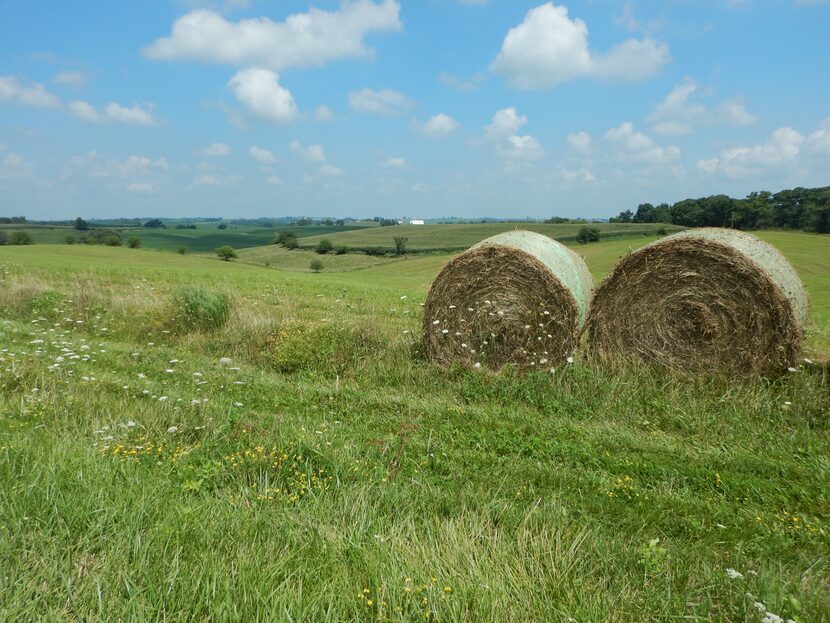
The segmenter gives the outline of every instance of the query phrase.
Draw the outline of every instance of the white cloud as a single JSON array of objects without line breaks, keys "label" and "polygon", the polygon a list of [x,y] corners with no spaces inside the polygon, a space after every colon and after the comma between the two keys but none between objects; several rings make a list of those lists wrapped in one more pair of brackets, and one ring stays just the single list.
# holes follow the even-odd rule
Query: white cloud
[{"label": "white cloud", "polygon": [[722,172],[729,177],[738,178],[762,174],[765,171],[793,164],[799,156],[805,137],[790,127],[786,126],[776,129],[765,143],[753,146],[742,146],[725,149],[715,158],[699,160],[697,164],[700,170],[707,173]]},{"label": "white cloud", "polygon": [[445,72],[441,72],[438,76],[438,81],[450,88],[461,91],[472,91],[486,78],[485,74],[481,72],[476,73],[471,79],[467,80],[458,77],[452,74]]},{"label": "white cloud", "polygon": [[259,68],[249,68],[237,72],[231,79],[228,84],[237,99],[256,115],[267,120],[277,122],[288,122],[294,120],[298,114],[297,107],[291,92],[280,85],[278,81],[279,75],[270,70]]},{"label": "white cloud", "polygon": [[578,182],[588,183],[596,181],[596,177],[592,171],[586,167],[582,167],[578,169],[572,169],[562,168],[559,173],[562,179],[567,182],[580,181]]},{"label": "white cloud", "polygon": [[369,88],[365,88],[361,90],[349,93],[348,100],[350,107],[354,110],[358,112],[386,115],[392,115],[401,113],[411,107],[411,102],[400,92],[389,89],[375,90]]},{"label": "white cloud", "polygon": [[393,157],[388,159],[382,164],[386,168],[406,168],[406,162],[405,158],[401,157]]},{"label": "white cloud", "polygon": [[756,117],[747,111],[742,98],[735,98],[719,103],[714,112],[707,109],[704,105],[692,100],[700,91],[700,87],[694,79],[687,76],[669,92],[667,96],[657,105],[649,117],[651,121],[655,122],[653,127],[656,133],[667,135],[678,135],[690,133],[695,126],[706,124],[724,123],[734,125],[750,125],[756,121]]},{"label": "white cloud", "polygon": [[88,82],[88,76],[82,72],[76,71],[62,71],[54,76],[53,81],[55,83],[70,87],[76,89],[82,89]]},{"label": "white cloud", "polygon": [[232,22],[211,10],[195,10],[174,21],[171,36],[158,39],[144,49],[146,57],[158,60],[178,60],[183,59],[227,64],[237,66],[258,65],[280,71],[287,68],[319,66],[331,60],[350,57],[371,58],[374,51],[362,41],[368,33],[401,30],[400,6],[397,0],[387,0],[377,3],[368,0],[342,1],[339,11],[326,11],[311,7],[307,13],[292,14],[282,22],[276,22],[266,17]]},{"label": "white cloud", "polygon": [[151,194],[157,192],[157,188],[153,185],[149,183],[145,182],[136,182],[130,183],[127,187],[128,191],[135,193],[142,194]]},{"label": "white cloud", "polygon": [[602,55],[589,50],[587,25],[582,19],[569,19],[567,7],[548,2],[529,11],[522,22],[507,33],[499,53],[490,66],[491,71],[504,76],[510,86],[526,90],[551,88],[565,81],[579,77],[592,76],[615,80],[640,81],[655,75],[669,59],[668,49],[665,43],[650,39],[624,41]]},{"label": "white cloud", "polygon": [[151,110],[146,110],[137,104],[129,108],[113,102],[106,105],[103,111],[99,111],[86,101],[77,100],[70,103],[69,107],[72,115],[87,122],[103,124],[109,123],[150,127],[159,125],[159,121],[152,113],[152,105],[148,106]]},{"label": "white cloud", "polygon": [[431,138],[443,138],[452,134],[460,127],[458,122],[451,117],[443,113],[440,113],[433,116],[422,124],[415,123],[415,127],[417,131]]},{"label": "white cloud", "polygon": [[268,184],[273,185],[279,186],[284,185],[284,183],[282,179],[276,175],[269,175],[266,180]]},{"label": "white cloud", "polygon": [[315,111],[314,116],[315,120],[321,122],[328,122],[334,119],[334,115],[333,111],[326,106],[320,105]]},{"label": "white cloud", "polygon": [[657,165],[667,163],[680,158],[680,150],[677,146],[661,147],[645,134],[634,129],[632,122],[626,122],[617,127],[607,131],[604,138],[612,147],[616,159],[622,162],[635,162],[652,164]]},{"label": "white cloud", "polygon": [[202,155],[210,157],[223,157],[229,155],[231,150],[228,144],[218,142],[220,143],[213,143],[209,145],[201,151]]},{"label": "white cloud", "polygon": [[615,23],[631,32],[638,32],[651,33],[661,29],[663,25],[662,20],[656,19],[643,22],[635,16],[633,2],[626,2],[623,7],[622,14],[614,18]]},{"label": "white cloud", "polygon": [[809,134],[806,140],[806,147],[812,152],[818,154],[822,154],[830,156],[830,117],[827,117],[820,123],[818,129]]},{"label": "white cloud", "polygon": [[290,144],[291,151],[303,159],[312,162],[325,163],[326,159],[324,147],[320,145],[311,145],[304,147],[296,140]]},{"label": "white cloud", "polygon": [[592,139],[590,135],[583,131],[578,132],[567,135],[567,141],[571,148],[580,154],[587,155],[591,153],[592,147]]},{"label": "white cloud", "polygon": [[210,175],[205,174],[196,178],[191,182],[191,186],[196,187],[215,187],[221,185],[221,181],[217,177]]},{"label": "white cloud", "polygon": [[48,92],[42,84],[34,83],[22,84],[17,77],[10,75],[0,76],[0,103],[6,102],[26,106],[45,108],[61,108],[61,102],[59,98]]},{"label": "white cloud", "polygon": [[249,155],[258,162],[265,165],[275,163],[277,159],[271,151],[267,149],[255,146],[251,146],[249,150]]},{"label": "white cloud", "polygon": [[342,169],[330,164],[324,164],[318,168],[316,175],[318,177],[340,177],[346,174]]},{"label": "white cloud", "polygon": [[495,145],[497,153],[508,160],[535,160],[544,156],[544,151],[536,138],[530,135],[518,135],[517,131],[529,122],[526,117],[518,114],[514,106],[497,111],[494,115],[491,123],[485,127],[484,136],[486,141]]}]

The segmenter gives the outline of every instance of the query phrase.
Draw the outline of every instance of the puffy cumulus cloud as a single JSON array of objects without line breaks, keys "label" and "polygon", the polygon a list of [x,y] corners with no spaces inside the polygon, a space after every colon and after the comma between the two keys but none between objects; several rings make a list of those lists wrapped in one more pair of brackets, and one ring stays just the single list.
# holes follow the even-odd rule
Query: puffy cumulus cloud
[{"label": "puffy cumulus cloud", "polygon": [[588,167],[582,167],[575,169],[569,169],[564,167],[560,169],[559,174],[562,180],[566,182],[575,182],[590,183],[596,181],[596,176]]},{"label": "puffy cumulus cloud", "polygon": [[261,68],[249,68],[237,72],[230,80],[228,84],[237,99],[247,107],[255,115],[266,120],[281,123],[293,121],[298,115],[298,110],[291,92],[280,85],[278,74],[270,70]]},{"label": "puffy cumulus cloud", "polygon": [[698,160],[697,166],[700,170],[706,173],[722,172],[729,177],[737,178],[758,175],[768,170],[790,165],[796,162],[806,138],[791,127],[787,126],[776,129],[765,143],[753,146],[742,146],[725,149],[721,151],[718,157]]},{"label": "puffy cumulus cloud", "polygon": [[529,11],[521,24],[509,30],[495,59],[491,64],[490,70],[505,77],[510,86],[523,90],[547,89],[574,78],[592,76],[615,80],[639,81],[654,76],[669,59],[669,52],[665,43],[651,39],[630,39],[619,44],[603,54],[591,51],[588,42],[588,27],[582,19],[570,19],[567,7],[548,2]]},{"label": "puffy cumulus cloud", "polygon": [[211,10],[195,10],[179,18],[174,22],[170,36],[158,39],[144,49],[145,56],[157,60],[190,60],[220,63],[237,66],[257,65],[280,71],[287,68],[318,66],[332,60],[351,57],[365,58],[373,56],[373,50],[364,43],[367,33],[397,31],[401,29],[400,6],[397,0],[384,0],[378,3],[368,0],[343,1],[338,11],[326,11],[312,7],[308,12],[289,15],[283,22],[277,22],[265,17],[234,22]]},{"label": "puffy cumulus cloud", "polygon": [[88,82],[88,78],[85,73],[78,71],[61,71],[54,76],[52,80],[54,83],[70,87],[74,89],[81,89],[86,86]]},{"label": "puffy cumulus cloud", "polygon": [[106,105],[103,110],[99,111],[87,101],[77,100],[70,103],[69,108],[72,115],[78,118],[91,123],[132,125],[150,127],[160,125],[160,121],[152,114],[152,105],[146,109],[138,105],[127,107],[113,102]]},{"label": "puffy cumulus cloud", "polygon": [[406,162],[405,158],[401,157],[393,157],[386,159],[383,163],[383,167],[388,168],[395,168],[400,169],[406,167]]},{"label": "puffy cumulus cloud", "polygon": [[823,120],[815,131],[809,134],[806,140],[806,148],[812,153],[830,156],[830,116]]},{"label": "puffy cumulus cloud", "polygon": [[692,77],[686,77],[676,85],[656,107],[648,118],[654,123],[653,128],[656,133],[667,135],[677,135],[690,133],[697,125],[723,123],[742,126],[749,125],[756,121],[755,116],[748,112],[742,99],[736,98],[722,102],[716,106],[715,110],[710,110],[702,104],[692,99],[700,93],[700,85]]},{"label": "puffy cumulus cloud", "polygon": [[590,135],[583,131],[572,133],[567,136],[567,142],[570,147],[579,154],[586,155],[590,154],[592,150],[592,139]]},{"label": "puffy cumulus cloud", "polygon": [[487,142],[494,145],[498,154],[508,160],[529,161],[539,159],[544,155],[544,151],[537,139],[530,135],[517,135],[518,130],[528,123],[527,117],[518,114],[514,106],[497,111],[494,115],[492,121],[484,130],[484,137]]},{"label": "puffy cumulus cloud", "polygon": [[675,146],[663,147],[659,145],[652,139],[643,133],[635,130],[631,122],[625,122],[618,127],[608,130],[604,136],[604,140],[610,145],[614,157],[621,162],[647,163],[653,165],[666,164],[678,159],[680,155],[680,149]]},{"label": "puffy cumulus cloud", "polygon": [[315,120],[321,122],[328,122],[334,120],[334,115],[333,111],[324,105],[320,105],[315,111],[314,116]]},{"label": "puffy cumulus cloud", "polygon": [[22,83],[16,76],[10,75],[0,76],[0,103],[9,103],[32,107],[57,109],[61,107],[61,100],[54,95],[48,92],[42,84],[34,83]]},{"label": "puffy cumulus cloud", "polygon": [[412,103],[400,92],[389,89],[375,90],[368,88],[361,89],[363,90],[350,92],[348,96],[348,101],[351,108],[358,112],[385,115],[393,115],[402,113],[411,107]]},{"label": "puffy cumulus cloud", "polygon": [[294,140],[289,146],[292,152],[296,155],[307,161],[321,163],[325,163],[326,159],[324,147],[320,145],[310,145],[304,148],[298,141]]},{"label": "puffy cumulus cloud", "polygon": [[451,117],[443,113],[440,113],[433,116],[423,123],[415,122],[412,126],[420,133],[431,138],[444,138],[451,135],[460,127],[458,122]]},{"label": "puffy cumulus cloud", "polygon": [[251,146],[249,150],[249,155],[255,160],[261,164],[265,165],[274,164],[277,160],[275,155],[270,150],[256,146]]},{"label": "puffy cumulus cloud", "polygon": [[204,148],[200,153],[205,156],[212,157],[223,157],[229,155],[231,150],[229,145],[219,142],[217,143],[213,143]]}]

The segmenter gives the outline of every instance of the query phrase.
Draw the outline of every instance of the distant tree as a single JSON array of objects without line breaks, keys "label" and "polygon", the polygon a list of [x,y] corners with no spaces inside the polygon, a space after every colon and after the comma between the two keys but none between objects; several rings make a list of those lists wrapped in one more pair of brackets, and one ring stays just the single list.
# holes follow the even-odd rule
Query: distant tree
[{"label": "distant tree", "polygon": [[298,242],[296,233],[290,230],[286,230],[279,232],[275,239],[275,243],[280,245],[286,248],[291,249],[297,248]]},{"label": "distant tree", "polygon": [[326,254],[332,251],[334,247],[332,242],[327,239],[320,240],[315,249],[318,254]]},{"label": "distant tree", "polygon": [[33,244],[33,239],[29,233],[23,230],[15,230],[8,236],[8,244],[13,245],[29,245]]},{"label": "distant tree", "polygon": [[303,217],[296,221],[296,225],[301,226],[308,226],[313,224],[313,223],[312,219],[305,217]]},{"label": "distant tree", "polygon": [[331,218],[327,218],[323,221],[323,225],[327,226],[331,226],[335,224]]},{"label": "distant tree", "polygon": [[335,247],[334,251],[336,255],[343,255],[347,253],[348,253],[348,247],[345,245],[337,245],[339,246]]},{"label": "distant tree", "polygon": [[383,219],[379,222],[382,227],[399,225],[398,224],[397,220],[388,219]]},{"label": "distant tree", "polygon": [[0,246],[5,245],[6,245],[8,241],[8,237],[5,231],[4,230],[0,230]]},{"label": "distant tree", "polygon": [[141,246],[141,242],[139,238],[135,236],[132,236],[128,238],[127,242],[127,246],[132,249],[136,249],[140,247]]},{"label": "distant tree", "polygon": [[335,225],[339,227],[345,226],[345,220],[343,219],[339,219],[335,221]]},{"label": "distant tree", "polygon": [[74,228],[79,231],[85,231],[89,230],[89,224],[85,220],[80,217],[75,219],[73,224]]},{"label": "distant tree", "polygon": [[144,228],[166,228],[166,225],[159,219],[151,219],[144,223]]},{"label": "distant tree", "polygon": [[576,239],[579,243],[585,244],[591,242],[595,242],[599,241],[600,237],[600,233],[598,228],[594,227],[589,227],[585,226],[579,229]]},{"label": "distant tree", "polygon": [[177,253],[181,255],[183,255],[187,253],[187,247],[183,245],[182,245],[177,248]]},{"label": "distant tree", "polygon": [[226,230],[228,227],[229,226],[225,223],[220,223],[217,227],[217,229],[222,230]]},{"label": "distant tree", "polygon": [[404,236],[395,236],[393,239],[395,244],[396,255],[400,256],[405,254],[407,245],[408,238]]},{"label": "distant tree", "polygon": [[119,235],[113,234],[104,236],[101,241],[103,245],[110,246],[121,246],[121,240]]},{"label": "distant tree", "polygon": [[229,261],[233,258],[237,258],[238,257],[233,247],[228,245],[224,245],[215,249],[216,253],[222,261]]},{"label": "distant tree", "polygon": [[[544,221],[547,224],[557,224],[568,223],[570,219],[563,217],[558,216],[554,216]],[[481,221],[484,222],[486,221]]]},{"label": "distant tree", "polygon": [[309,267],[313,272],[318,273],[322,270],[324,266],[321,260],[315,258],[311,260]]},{"label": "distant tree", "polygon": [[624,223],[631,223],[633,220],[634,214],[629,208],[619,214],[617,222]]}]

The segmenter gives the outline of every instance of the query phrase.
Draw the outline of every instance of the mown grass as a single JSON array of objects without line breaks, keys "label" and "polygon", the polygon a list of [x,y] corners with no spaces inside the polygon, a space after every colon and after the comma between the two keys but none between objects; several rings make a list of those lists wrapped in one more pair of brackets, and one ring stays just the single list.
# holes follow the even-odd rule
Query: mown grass
[{"label": "mown grass", "polygon": [[[803,623],[828,620],[830,597],[830,454],[828,378],[811,367],[770,380],[672,374],[648,369],[608,370],[581,359],[552,373],[490,375],[461,370],[439,371],[420,357],[416,336],[423,278],[447,258],[420,258],[336,275],[296,274],[203,258],[118,249],[39,247],[0,250],[0,513],[0,620],[588,621],[708,620],[759,622],[768,612]],[[170,323],[176,292],[197,283],[208,294],[225,294],[232,302],[230,317],[223,326],[206,332]],[[815,256],[792,259],[816,267],[811,288],[829,278],[817,245]],[[588,245],[589,264],[611,261],[616,250]]]}]

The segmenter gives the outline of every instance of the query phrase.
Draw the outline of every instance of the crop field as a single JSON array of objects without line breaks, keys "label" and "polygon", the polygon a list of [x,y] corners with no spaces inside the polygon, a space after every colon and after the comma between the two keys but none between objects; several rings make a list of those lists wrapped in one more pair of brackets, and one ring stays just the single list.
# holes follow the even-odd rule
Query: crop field
[{"label": "crop field", "polygon": [[[497,222],[499,223],[403,225],[375,228],[315,236],[305,238],[300,242],[304,246],[314,246],[323,238],[330,240],[335,246],[342,245],[361,248],[380,247],[395,250],[394,237],[403,236],[407,238],[407,248],[411,250],[463,250],[479,241],[502,232],[518,229],[533,231],[564,242],[574,242],[579,231],[586,224],[554,224],[519,222]],[[606,238],[625,237],[655,236],[660,228],[670,233],[684,228],[674,225],[654,224],[591,223],[586,226],[598,228],[601,236]]]},{"label": "crop field", "polygon": [[[717,373],[697,375],[640,367],[612,371],[576,353],[574,363],[530,374],[435,368],[419,351],[420,302],[449,254],[396,258],[325,255],[323,273],[307,273],[314,252],[263,247],[242,251],[237,261],[140,249],[38,244],[0,249],[0,620],[542,621],[760,621],[770,613],[799,623],[830,622],[830,385],[826,366],[805,364],[776,378],[739,379]],[[822,363],[830,357],[830,236],[761,231],[796,267],[812,299],[805,356]],[[621,255],[656,238],[643,235],[577,246],[598,281]],[[433,248],[478,242],[473,233],[442,224],[451,233]],[[331,234],[328,238],[390,236],[395,227]],[[406,227],[410,245],[422,244]]]}]

